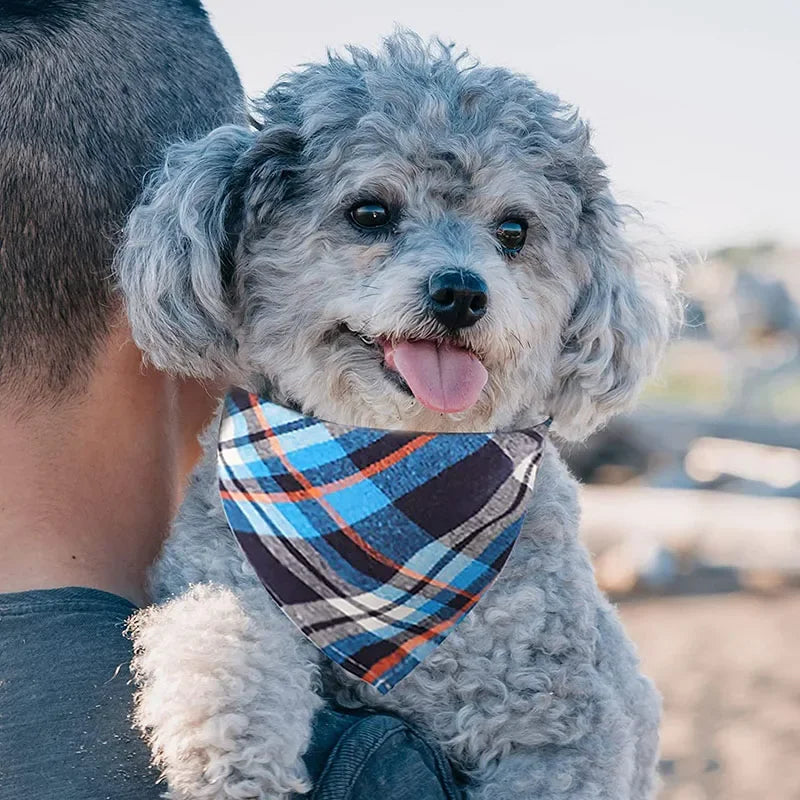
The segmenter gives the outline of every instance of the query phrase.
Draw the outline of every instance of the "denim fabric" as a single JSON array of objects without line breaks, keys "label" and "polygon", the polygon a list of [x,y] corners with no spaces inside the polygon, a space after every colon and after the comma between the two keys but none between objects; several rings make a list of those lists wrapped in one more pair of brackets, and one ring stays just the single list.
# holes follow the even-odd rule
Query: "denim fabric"
[{"label": "denim fabric", "polygon": [[[149,765],[149,752],[130,726],[131,692],[129,665],[132,644],[122,636],[125,621],[135,608],[122,598],[92,589],[69,588],[0,595],[0,800],[157,800],[165,788]],[[404,723],[390,716],[325,709],[317,717],[306,762],[315,784],[311,800],[460,800],[460,794],[444,756]]]},{"label": "denim fabric", "polygon": [[304,759],[315,786],[309,800],[460,800],[463,796],[449,764],[439,749],[430,743],[402,720],[388,715],[351,712],[326,708],[316,716],[312,741]]}]

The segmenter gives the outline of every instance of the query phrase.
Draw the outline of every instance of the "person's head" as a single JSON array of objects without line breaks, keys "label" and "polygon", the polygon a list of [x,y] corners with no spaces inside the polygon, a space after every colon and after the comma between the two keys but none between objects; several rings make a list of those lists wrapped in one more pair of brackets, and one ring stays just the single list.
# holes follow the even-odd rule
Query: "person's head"
[{"label": "person's head", "polygon": [[166,145],[180,138],[194,138],[225,122],[240,122],[246,117],[242,90],[232,63],[216,37],[199,0],[0,0],[0,340],[0,405],[19,409],[56,405],[61,398],[79,396],[93,372],[96,358],[117,321],[119,306],[109,278],[115,240],[149,170],[157,166]]}]

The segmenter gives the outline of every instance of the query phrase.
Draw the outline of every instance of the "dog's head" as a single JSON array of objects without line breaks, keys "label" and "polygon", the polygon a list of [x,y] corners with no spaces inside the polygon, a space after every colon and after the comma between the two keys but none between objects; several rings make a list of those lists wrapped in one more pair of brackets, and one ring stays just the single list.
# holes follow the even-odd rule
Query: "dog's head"
[{"label": "dog's head", "polygon": [[426,45],[412,34],[397,34],[377,56],[355,49],[285,78],[265,95],[258,110],[264,125],[259,131],[224,126],[197,143],[174,145],[161,174],[130,219],[117,267],[136,341],[158,367],[185,374],[226,377],[255,389],[265,379],[274,398],[338,423],[425,430],[492,430],[527,424],[551,416],[562,435],[578,438],[630,403],[664,347],[673,320],[674,272],[669,263],[645,261],[625,239],[622,211],[609,192],[603,165],[590,146],[588,129],[573,112],[525,77],[468,62],[440,44]]}]

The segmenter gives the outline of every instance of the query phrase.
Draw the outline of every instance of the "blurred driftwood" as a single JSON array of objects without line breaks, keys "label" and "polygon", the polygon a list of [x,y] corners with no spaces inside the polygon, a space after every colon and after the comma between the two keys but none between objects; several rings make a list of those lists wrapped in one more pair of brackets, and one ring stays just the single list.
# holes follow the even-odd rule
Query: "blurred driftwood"
[{"label": "blurred driftwood", "polygon": [[[750,451],[744,448],[741,458],[730,461],[731,475],[722,464],[718,479],[702,481],[687,473],[685,458],[695,443],[701,438],[743,442],[800,453],[800,425],[772,420],[752,420],[732,414],[716,416],[676,411],[641,411],[615,420],[584,443],[563,446],[562,451],[571,470],[582,482],[609,485],[634,482],[660,488],[714,490],[759,495],[770,495],[800,498],[800,483],[777,486],[770,484],[767,469],[760,475],[753,465]],[[741,481],[742,466],[749,477],[746,481]],[[759,454],[761,458],[769,458],[769,453],[765,451]]]},{"label": "blurred driftwood", "polygon": [[675,411],[652,411],[642,410],[623,418],[625,422],[645,436],[658,439],[659,444],[670,449],[683,450],[690,441],[699,435],[754,442],[766,445],[800,449],[800,424],[770,420],[750,419],[733,414],[721,415],[708,415]]},{"label": "blurred driftwood", "polygon": [[690,587],[686,582],[686,576],[701,569],[709,591],[754,586],[769,588],[793,581],[800,575],[800,500],[742,495],[723,492],[649,488],[636,486],[585,486],[582,490],[582,538],[594,556],[599,583],[607,591],[623,594],[637,588],[677,591],[702,591],[702,582],[695,578]]}]

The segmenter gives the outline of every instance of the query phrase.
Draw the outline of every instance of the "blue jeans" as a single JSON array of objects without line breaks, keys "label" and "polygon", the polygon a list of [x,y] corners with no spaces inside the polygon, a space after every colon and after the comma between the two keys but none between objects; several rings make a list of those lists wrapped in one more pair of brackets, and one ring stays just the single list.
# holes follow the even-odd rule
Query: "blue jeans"
[{"label": "blue jeans", "polygon": [[304,757],[315,786],[309,800],[460,800],[462,793],[455,780],[451,767],[439,749],[423,738],[412,728],[398,718],[384,714],[350,713],[341,710],[323,709],[316,717],[311,746]]},{"label": "blue jeans", "polygon": [[[149,764],[149,752],[130,726],[131,686],[129,671],[132,644],[122,636],[125,621],[135,608],[123,599],[94,589],[69,588],[0,595],[0,800],[109,800],[157,800],[165,788]],[[451,770],[443,755],[404,723],[395,717],[325,709],[317,717],[306,762],[314,783],[311,800],[457,800],[461,797]]]}]

